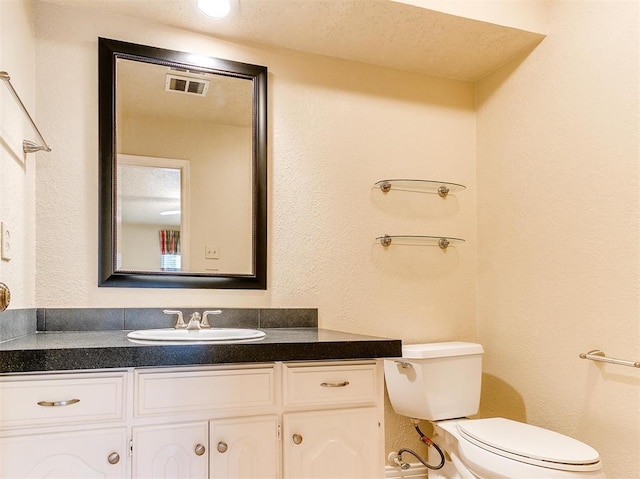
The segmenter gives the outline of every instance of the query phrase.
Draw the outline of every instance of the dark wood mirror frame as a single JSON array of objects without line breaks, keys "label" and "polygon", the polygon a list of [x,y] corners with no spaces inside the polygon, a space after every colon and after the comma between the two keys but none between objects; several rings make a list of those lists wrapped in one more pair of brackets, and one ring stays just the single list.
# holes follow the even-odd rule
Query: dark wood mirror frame
[{"label": "dark wood mirror frame", "polygon": [[[188,53],[100,38],[98,42],[99,64],[99,287],[178,288],[225,289],[267,289],[267,67],[208,57],[202,62],[194,61],[194,56]],[[184,272],[122,272],[115,269],[116,239],[116,218],[115,214],[116,200],[115,184],[116,164],[116,62],[118,58],[197,70],[251,80],[253,84],[253,199],[253,274],[219,274]]]}]

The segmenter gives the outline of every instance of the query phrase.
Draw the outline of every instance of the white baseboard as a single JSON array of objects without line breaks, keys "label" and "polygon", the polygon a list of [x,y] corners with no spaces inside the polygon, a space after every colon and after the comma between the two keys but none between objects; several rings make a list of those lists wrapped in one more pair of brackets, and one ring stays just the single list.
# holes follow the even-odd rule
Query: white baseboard
[{"label": "white baseboard", "polygon": [[385,479],[423,479],[427,478],[427,472],[428,470],[425,466],[418,462],[410,463],[410,468],[406,470],[403,470],[398,467],[387,465],[385,467]]}]

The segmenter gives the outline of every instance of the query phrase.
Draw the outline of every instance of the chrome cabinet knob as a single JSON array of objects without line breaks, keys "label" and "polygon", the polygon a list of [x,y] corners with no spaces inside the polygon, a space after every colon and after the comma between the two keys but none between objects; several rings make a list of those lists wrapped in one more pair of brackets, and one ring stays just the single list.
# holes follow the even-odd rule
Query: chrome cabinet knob
[{"label": "chrome cabinet knob", "polygon": [[220,441],[217,445],[217,449],[219,453],[225,453],[228,449],[228,445],[224,442]]},{"label": "chrome cabinet knob", "polygon": [[201,444],[197,444],[194,449],[194,451],[197,456],[202,456],[204,453],[205,455],[206,450],[205,446]]},{"label": "chrome cabinet knob", "polygon": [[293,434],[292,439],[294,443],[294,444],[298,445],[302,443],[303,442],[303,438],[301,435],[297,434]]},{"label": "chrome cabinet knob", "polygon": [[119,454],[115,452],[112,452],[108,457],[107,459],[109,464],[115,465],[116,464],[119,462],[120,458]]}]

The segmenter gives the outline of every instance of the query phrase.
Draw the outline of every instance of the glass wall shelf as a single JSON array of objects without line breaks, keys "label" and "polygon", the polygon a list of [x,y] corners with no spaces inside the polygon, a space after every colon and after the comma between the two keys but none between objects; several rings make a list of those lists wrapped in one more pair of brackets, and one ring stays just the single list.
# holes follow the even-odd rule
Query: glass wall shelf
[{"label": "glass wall shelf", "polygon": [[436,236],[399,235],[384,235],[376,238],[385,248],[391,246],[392,243],[399,245],[413,245],[417,246],[436,245],[440,247],[441,249],[446,250],[451,244],[465,242],[464,239],[459,238]]},{"label": "glass wall shelf", "polygon": [[461,191],[466,189],[466,186],[459,184],[447,182],[442,182],[430,180],[404,179],[388,179],[376,182],[375,186],[379,187],[382,191],[386,193],[393,189],[404,191],[408,191],[430,193],[437,193],[440,197],[445,198],[451,192]]}]

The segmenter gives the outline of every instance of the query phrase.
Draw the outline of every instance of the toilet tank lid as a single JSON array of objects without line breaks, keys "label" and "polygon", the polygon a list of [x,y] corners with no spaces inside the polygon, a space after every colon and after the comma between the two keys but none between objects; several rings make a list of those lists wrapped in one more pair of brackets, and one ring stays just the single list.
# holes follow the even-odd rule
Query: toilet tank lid
[{"label": "toilet tank lid", "polygon": [[408,359],[419,359],[445,357],[471,355],[483,353],[482,345],[476,343],[453,341],[455,342],[444,342],[406,345],[402,346],[402,357]]}]

